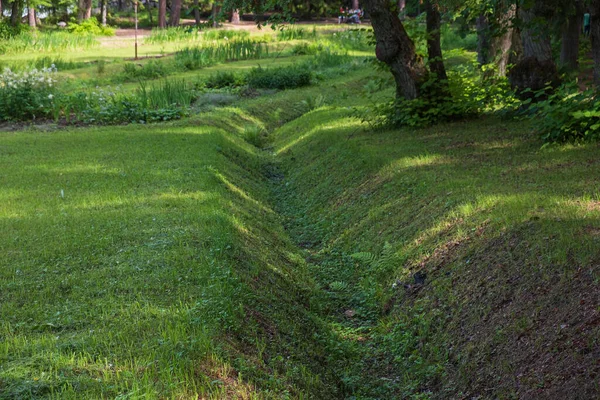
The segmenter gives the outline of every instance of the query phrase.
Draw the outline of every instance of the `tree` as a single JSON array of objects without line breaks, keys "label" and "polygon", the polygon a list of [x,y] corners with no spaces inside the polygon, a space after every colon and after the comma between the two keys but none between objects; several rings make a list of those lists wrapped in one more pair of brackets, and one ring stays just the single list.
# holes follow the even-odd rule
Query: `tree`
[{"label": "tree", "polygon": [[439,3],[435,0],[425,0],[426,16],[427,43],[428,55],[428,64],[430,72],[433,73],[438,81],[443,87],[447,86],[447,74],[443,60],[443,56],[441,46],[441,16],[439,7]]},{"label": "tree", "polygon": [[23,1],[21,0],[13,0],[11,10],[11,19],[10,21],[12,26],[16,27],[17,25],[18,27],[21,22],[21,20],[23,12]]},{"label": "tree", "polygon": [[170,21],[170,26],[179,26],[180,21],[181,9],[181,4],[182,6],[181,0],[172,0],[171,14]]},{"label": "tree", "polygon": [[590,7],[591,21],[591,32],[592,54],[594,61],[594,83],[598,89],[600,86],[600,1],[594,1]]},{"label": "tree", "polygon": [[[544,89],[548,84],[556,85],[560,80],[552,52],[550,32],[547,28],[554,13],[554,5],[546,0],[534,0],[533,3],[524,0],[518,10],[518,15],[521,26],[520,30],[523,47],[523,57],[511,70],[508,75],[511,85],[519,92],[523,94],[526,89],[534,91]],[[531,97],[530,93],[524,96]]]},{"label": "tree", "polygon": [[235,25],[238,25],[240,22],[240,13],[238,9],[234,9],[236,10],[233,10],[231,18],[231,23]]},{"label": "tree", "polygon": [[166,5],[166,0],[159,0],[158,5],[159,5],[158,10],[158,24],[159,28],[163,29],[166,28],[166,9],[167,3]]},{"label": "tree", "polygon": [[407,99],[413,99],[419,96],[422,85],[427,78],[427,71],[421,58],[417,56],[414,43],[408,35],[397,14],[393,12],[388,1],[384,0],[364,0],[365,8],[371,18],[376,41],[376,55],[378,59],[388,65],[395,80],[397,97],[403,97]]},{"label": "tree", "polygon": [[35,28],[36,26],[36,19],[35,8],[32,3],[31,0],[29,0],[27,5],[28,11],[28,23],[31,28]]},{"label": "tree", "polygon": [[80,23],[84,20],[88,20],[91,16],[92,0],[79,0],[78,3],[78,22]]}]

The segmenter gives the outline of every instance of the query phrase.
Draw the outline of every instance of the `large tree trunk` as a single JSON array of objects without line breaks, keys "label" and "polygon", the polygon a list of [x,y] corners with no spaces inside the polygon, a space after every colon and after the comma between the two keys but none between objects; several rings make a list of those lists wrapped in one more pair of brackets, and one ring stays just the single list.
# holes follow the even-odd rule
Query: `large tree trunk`
[{"label": "large tree trunk", "polygon": [[395,80],[397,97],[403,97],[409,99],[413,99],[419,96],[421,84],[427,79],[427,72],[421,59],[416,55],[415,46],[403,26],[397,14],[391,11],[388,0],[364,0],[365,8],[371,18],[376,40],[376,54],[378,59],[386,63],[390,68]]},{"label": "large tree trunk", "polygon": [[3,4],[1,0],[0,1],[0,20],[1,22],[4,16],[3,13],[4,12],[3,8]]},{"label": "large tree trunk", "polygon": [[576,1],[572,12],[563,28],[562,35],[560,61],[561,65],[572,71],[577,70],[578,66],[579,43],[582,25],[583,13],[583,6],[580,1]]},{"label": "large tree trunk", "polygon": [[435,0],[426,0],[426,24],[427,38],[428,60],[429,71],[436,76],[436,78],[443,86],[447,86],[447,73],[444,65],[441,44],[441,16],[439,10],[439,6]]},{"label": "large tree trunk", "polygon": [[237,25],[240,23],[240,14],[238,9],[235,9],[232,13],[231,22],[232,24]]},{"label": "large tree trunk", "polygon": [[22,15],[23,11],[23,4],[22,0],[14,0],[12,4],[11,15],[11,25],[15,27],[19,25],[21,22]]},{"label": "large tree trunk", "polygon": [[162,28],[166,28],[166,0],[159,0],[158,19],[158,27],[162,29]]},{"label": "large tree trunk", "polygon": [[[534,6],[527,9],[519,8],[519,16],[523,24],[521,32],[521,38],[523,45],[523,58],[513,67],[509,73],[509,79],[512,86],[526,97],[532,97],[531,93],[524,94],[523,91],[529,89],[536,91],[543,89],[549,84],[553,86],[557,85],[560,80],[556,66],[552,55],[551,40],[547,27],[553,11],[545,0],[535,0]],[[546,22],[542,28],[540,22]]]},{"label": "large tree trunk", "polygon": [[498,76],[505,76],[510,62],[511,53],[517,50],[514,47],[516,37],[518,34],[514,27],[513,22],[516,16],[516,4],[504,4],[500,3],[494,14],[493,23],[493,27],[487,16],[482,14],[477,19],[478,47],[478,61],[480,65],[494,63],[497,67]]},{"label": "large tree trunk", "polygon": [[28,23],[30,27],[35,28],[36,26],[35,8],[30,5],[30,2],[28,5]]},{"label": "large tree trunk", "polygon": [[78,21],[80,24],[83,20],[87,20],[91,17],[92,1],[93,0],[79,0],[78,5]]},{"label": "large tree trunk", "polygon": [[171,15],[170,20],[170,26],[179,26],[181,10],[181,0],[173,0],[172,3]]}]

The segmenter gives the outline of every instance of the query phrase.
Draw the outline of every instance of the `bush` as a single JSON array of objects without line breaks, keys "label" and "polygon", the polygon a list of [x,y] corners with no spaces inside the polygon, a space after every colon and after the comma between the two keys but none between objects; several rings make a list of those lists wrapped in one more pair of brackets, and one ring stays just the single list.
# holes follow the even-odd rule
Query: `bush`
[{"label": "bush", "polygon": [[274,89],[290,89],[310,85],[312,76],[312,73],[306,68],[299,66],[283,67],[266,69],[259,66],[259,67],[252,69],[247,78],[249,86],[253,88]]},{"label": "bush", "polygon": [[51,111],[53,100],[55,96],[54,86],[55,82],[56,67],[52,66],[41,70],[35,69],[20,73],[14,72],[7,68],[0,75],[0,120],[27,120],[47,116]]},{"label": "bush", "polygon": [[127,63],[123,66],[123,70],[122,74],[124,78],[129,80],[138,78],[153,79],[162,77],[166,76],[168,72],[165,66],[162,62],[156,60],[152,60],[142,65],[133,63]]},{"label": "bush", "polygon": [[115,29],[111,28],[107,26],[102,26],[96,18],[90,18],[85,20],[78,24],[73,22],[69,23],[68,27],[68,31],[75,34],[90,34],[96,36],[115,36]]},{"label": "bush", "polygon": [[236,87],[244,85],[246,80],[244,76],[238,75],[232,72],[221,71],[211,75],[205,80],[205,87],[215,89]]},{"label": "bush", "polygon": [[505,78],[487,78],[481,75],[477,75],[467,68],[459,70],[448,72],[449,78],[447,90],[441,90],[437,82],[432,79],[421,86],[421,96],[413,100],[397,99],[389,103],[375,106],[375,112],[371,114],[371,110],[362,116],[363,120],[375,125],[395,126],[424,127],[439,123],[466,119],[475,117],[485,112],[492,112],[501,109],[512,109],[517,102]]},{"label": "bush", "polygon": [[565,85],[556,90],[549,96],[545,90],[535,93],[533,97],[539,100],[537,102],[525,101],[523,105],[531,105],[527,108],[523,108],[520,113],[535,119],[537,129],[545,143],[575,143],[596,140],[600,139],[600,101],[595,91],[580,92],[576,85]]}]

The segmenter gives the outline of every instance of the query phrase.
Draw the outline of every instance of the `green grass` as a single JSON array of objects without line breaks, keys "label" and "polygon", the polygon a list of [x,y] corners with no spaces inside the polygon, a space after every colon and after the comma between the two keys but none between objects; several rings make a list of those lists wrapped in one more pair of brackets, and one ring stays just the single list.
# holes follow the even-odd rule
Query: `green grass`
[{"label": "green grass", "polygon": [[[56,130],[46,125],[17,132],[0,132],[0,266],[0,399],[81,398],[413,399],[444,398],[597,398],[598,338],[600,201],[597,145],[543,148],[530,123],[486,118],[417,130],[371,130],[357,119],[355,110],[392,97],[392,87],[365,100],[362,89],[377,75],[361,56],[372,54],[367,32],[319,26],[312,31],[304,26],[303,39],[278,43],[272,59],[229,62],[195,71],[176,70],[173,57],[132,62],[133,69],[162,71],[159,79],[124,83],[118,92],[138,91],[153,107],[192,103],[192,86],[218,72],[242,74],[257,66],[282,67],[304,63],[316,72],[312,86],[230,103],[173,123]],[[84,88],[112,84],[132,54],[130,39],[123,48],[113,44],[69,54],[45,53],[41,64],[56,60],[76,68],[61,75]],[[173,33],[174,39],[141,46],[141,54],[170,54],[190,43]],[[0,56],[3,63],[34,63],[39,53]],[[452,65],[472,62],[474,53],[458,49],[448,54]],[[472,43],[472,37],[453,36],[445,43]],[[295,49],[317,57],[289,56]],[[223,30],[206,34],[223,41]],[[80,62],[104,61],[100,72],[97,63],[81,66]]]},{"label": "green grass", "polygon": [[[531,125],[489,118],[419,130],[368,131],[345,109],[320,108],[276,131],[274,144],[284,177],[274,190],[279,212],[287,216],[287,229],[295,242],[307,249],[317,280],[330,297],[332,320],[350,334],[360,327],[368,333],[361,367],[349,372],[348,380],[354,383],[359,398],[444,398],[485,393],[495,398],[519,398],[536,393],[556,398],[572,396],[586,398],[599,390],[587,372],[595,361],[588,351],[599,351],[596,302],[600,272],[598,265],[600,239],[599,175],[594,167],[598,154],[597,146],[543,148]],[[554,358],[554,365],[542,369],[536,360]],[[417,273],[426,274],[425,287],[415,286]],[[511,384],[515,367],[524,373],[517,378],[522,387]],[[348,308],[356,312],[351,320],[343,315]],[[570,370],[570,361],[582,366],[582,370]],[[560,383],[551,379],[560,376]]]}]

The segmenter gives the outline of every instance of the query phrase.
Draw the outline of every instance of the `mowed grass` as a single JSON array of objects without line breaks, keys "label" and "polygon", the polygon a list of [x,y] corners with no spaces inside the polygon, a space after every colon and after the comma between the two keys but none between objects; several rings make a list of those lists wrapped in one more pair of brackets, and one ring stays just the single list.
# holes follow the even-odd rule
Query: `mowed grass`
[{"label": "mowed grass", "polygon": [[[292,368],[297,354],[320,351],[314,346],[296,354],[293,341],[304,340],[301,336],[290,339],[279,353],[272,347],[287,330],[319,332],[303,307],[288,308],[310,291],[310,280],[301,278],[302,265],[275,227],[273,213],[260,199],[258,166],[255,151],[240,139],[217,128],[190,126],[133,126],[120,128],[76,130],[46,134],[28,132],[0,135],[1,188],[0,193],[0,399],[31,398],[221,398],[235,396],[246,398],[280,398],[310,385],[325,386],[301,361]],[[299,284],[290,285],[290,274],[296,275]],[[303,381],[296,388],[292,379]]]},{"label": "mowed grass", "polygon": [[600,312],[600,195],[597,144],[543,148],[530,123],[492,118],[437,126],[429,129],[372,131],[355,119],[349,109],[325,107],[314,111],[276,131],[274,144],[285,179],[274,189],[279,211],[288,217],[286,225],[294,241],[307,249],[315,278],[329,295],[332,323],[341,324],[351,343],[356,341],[356,329],[368,343],[361,364],[353,374],[357,394],[370,398],[448,398],[460,397],[519,398],[595,398],[600,392],[597,382],[600,329],[597,323]]},{"label": "mowed grass", "polygon": [[[0,398],[237,398],[337,398],[344,389],[334,365],[345,365],[345,356],[338,346],[337,334],[318,317],[322,299],[300,253],[291,243],[267,200],[271,192],[264,173],[270,171],[271,157],[241,139],[248,132],[274,128],[306,112],[316,88],[305,88],[247,101],[170,124],[75,129],[46,133],[35,130],[0,134],[0,336]],[[371,71],[361,67],[318,88],[318,95],[331,100],[364,81]]]}]

